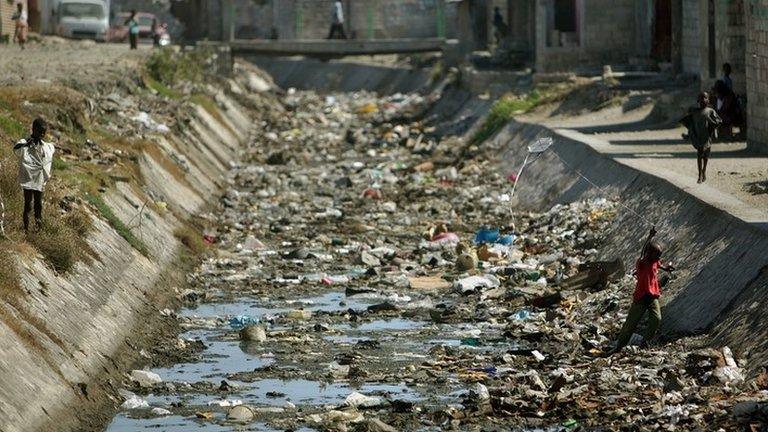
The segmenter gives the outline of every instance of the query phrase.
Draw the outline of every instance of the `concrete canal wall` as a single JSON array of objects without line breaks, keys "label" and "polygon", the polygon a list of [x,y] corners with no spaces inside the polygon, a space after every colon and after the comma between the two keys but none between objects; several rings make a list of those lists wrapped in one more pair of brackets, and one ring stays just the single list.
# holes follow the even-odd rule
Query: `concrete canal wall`
[{"label": "concrete canal wall", "polygon": [[[94,229],[87,241],[96,258],[88,264],[78,263],[73,271],[64,275],[55,273],[40,257],[29,259],[3,257],[3,266],[14,260],[21,275],[24,294],[0,303],[0,408],[0,430],[5,432],[89,430],[101,423],[100,415],[111,416],[109,395],[120,386],[122,372],[136,359],[148,333],[163,319],[159,311],[175,294],[174,289],[185,282],[179,263],[180,242],[174,234],[184,218],[196,214],[222,191],[225,175],[237,157],[237,151],[247,140],[251,124],[249,111],[222,90],[216,97],[217,112],[212,113],[195,104],[188,113],[184,135],[153,138],[156,149],[138,154],[143,186],[164,196],[167,210],[147,205],[137,192],[135,183],[119,183],[101,197],[114,213],[148,247],[148,257],[139,253],[105,221],[92,215]],[[180,161],[179,167],[171,168],[168,161]]]}]

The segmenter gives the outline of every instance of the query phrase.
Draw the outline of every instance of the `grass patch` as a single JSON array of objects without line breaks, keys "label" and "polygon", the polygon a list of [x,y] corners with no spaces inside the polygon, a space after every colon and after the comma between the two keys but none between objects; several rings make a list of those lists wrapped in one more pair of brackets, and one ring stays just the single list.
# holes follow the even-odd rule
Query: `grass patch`
[{"label": "grass patch", "polygon": [[34,231],[31,226],[28,241],[40,252],[56,271],[61,272],[66,272],[72,269],[78,257],[76,238],[72,230],[59,220],[54,219],[49,221],[44,221],[42,228],[38,231]]},{"label": "grass patch", "polygon": [[0,129],[6,134],[12,137],[16,137],[21,138],[27,133],[27,129],[18,121],[11,117],[0,115]]},{"label": "grass patch", "polygon": [[107,221],[113,229],[131,245],[135,249],[143,255],[147,257],[149,256],[149,252],[146,246],[141,240],[134,236],[127,226],[118,218],[100,196],[89,193],[86,196],[86,200],[95,207],[99,212]]},{"label": "grass patch", "polygon": [[0,240],[0,256],[9,257],[4,259],[2,264],[0,264],[0,295],[7,299],[7,295],[18,293],[20,290],[20,276],[15,261],[10,258],[14,253],[7,240]]},{"label": "grass patch", "polygon": [[550,95],[535,89],[522,97],[512,94],[505,95],[495,102],[480,129],[475,133],[471,139],[471,144],[478,144],[493,136],[509,122],[515,114],[519,114],[527,112],[544,102],[549,100]]},{"label": "grass patch", "polygon": [[159,49],[151,56],[146,63],[146,71],[149,77],[161,84],[169,87],[181,81],[202,82],[205,74],[205,66],[208,62],[210,56],[207,50],[198,49],[187,52],[175,52],[171,49]]},{"label": "grass patch", "polygon": [[66,162],[60,157],[54,157],[53,161],[52,168],[55,171],[59,171],[68,170],[71,166],[70,164]]},{"label": "grass patch", "polygon": [[144,84],[149,88],[153,90],[158,94],[165,97],[172,99],[179,99],[183,97],[182,93],[171,88],[165,85],[148,75],[144,75],[143,78]]}]

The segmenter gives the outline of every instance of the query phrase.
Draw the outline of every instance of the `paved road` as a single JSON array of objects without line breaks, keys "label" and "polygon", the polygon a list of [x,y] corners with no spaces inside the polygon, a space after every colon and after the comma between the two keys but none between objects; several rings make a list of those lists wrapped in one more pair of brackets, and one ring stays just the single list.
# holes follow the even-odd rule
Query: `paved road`
[{"label": "paved road", "polygon": [[629,112],[614,108],[594,113],[568,117],[543,117],[539,115],[528,116],[522,120],[542,123],[556,130],[563,135],[583,142],[621,163],[664,179],[696,197],[749,222],[768,226],[768,194],[755,194],[749,191],[751,183],[768,181],[768,156],[748,150],[745,142],[720,143],[714,144],[708,171],[708,181],[704,184],[697,184],[696,153],[692,146],[683,140],[681,134],[686,130],[681,127],[658,127],[645,121],[653,107],[646,105]]}]

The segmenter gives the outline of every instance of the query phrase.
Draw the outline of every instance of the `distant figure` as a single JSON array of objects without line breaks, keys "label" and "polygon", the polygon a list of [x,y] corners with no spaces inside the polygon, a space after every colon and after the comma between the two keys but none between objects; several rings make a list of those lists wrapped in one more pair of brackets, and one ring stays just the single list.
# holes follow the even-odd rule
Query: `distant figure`
[{"label": "distant figure", "polygon": [[658,279],[658,270],[661,269],[670,272],[675,270],[671,262],[665,266],[661,264],[662,248],[653,239],[657,232],[652,228],[642,250],[640,259],[636,262],[636,286],[633,296],[633,301],[624,324],[618,337],[617,346],[606,354],[611,354],[621,351],[630,341],[644,314],[648,311],[648,325],[643,335],[643,344],[647,344],[656,333],[661,321],[661,312],[659,300],[661,293],[661,289]]},{"label": "distant figure", "polygon": [[730,63],[724,63],[722,67],[723,74],[723,78],[722,79],[728,88],[732,91],[733,91],[733,84],[732,80],[730,76],[732,72],[732,67]]},{"label": "distant figure", "polygon": [[15,29],[13,39],[13,41],[19,44],[22,50],[24,49],[27,41],[28,35],[28,14],[24,7],[22,3],[17,3],[17,10],[12,16],[12,20],[16,21],[15,25]]},{"label": "distant figure", "polygon": [[153,40],[153,46],[155,47],[159,47],[160,45],[161,33],[161,28],[159,24],[158,23],[157,18],[153,18],[151,27],[151,31]]},{"label": "distant figure", "polygon": [[691,108],[688,115],[680,121],[688,129],[688,133],[683,135],[683,138],[688,139],[697,151],[698,183],[702,183],[706,181],[706,171],[711,149],[712,139],[718,127],[722,122],[716,111],[710,107],[710,101],[708,93],[702,92],[698,98],[698,106]]},{"label": "distant figure", "polygon": [[125,21],[124,25],[128,27],[130,49],[133,50],[137,49],[138,45],[139,35],[139,23],[136,17],[137,13],[136,10],[132,10],[129,18]]},{"label": "distant figure", "polygon": [[734,93],[728,86],[726,82],[722,80],[717,80],[714,85],[713,92],[716,98],[715,109],[722,120],[722,126],[719,128],[720,136],[724,138],[729,138],[733,137],[733,128],[742,126],[744,122],[744,118],[741,106]]},{"label": "distant figure", "polygon": [[24,200],[23,221],[25,233],[29,231],[29,214],[34,204],[34,216],[37,228],[41,229],[42,219],[42,203],[44,186],[50,178],[55,147],[50,143],[43,141],[47,132],[47,124],[43,119],[38,118],[33,121],[31,137],[20,140],[14,147],[14,152],[19,160],[19,180],[23,193]]},{"label": "distant figure", "polygon": [[344,27],[344,17],[343,6],[342,1],[338,0],[334,2],[332,9],[332,22],[328,39],[335,39],[337,32],[339,35],[339,39],[347,39]]},{"label": "distant figure", "polygon": [[509,29],[507,24],[505,23],[499,7],[495,7],[494,10],[493,25],[495,30],[494,34],[497,46],[502,39],[506,37]]}]

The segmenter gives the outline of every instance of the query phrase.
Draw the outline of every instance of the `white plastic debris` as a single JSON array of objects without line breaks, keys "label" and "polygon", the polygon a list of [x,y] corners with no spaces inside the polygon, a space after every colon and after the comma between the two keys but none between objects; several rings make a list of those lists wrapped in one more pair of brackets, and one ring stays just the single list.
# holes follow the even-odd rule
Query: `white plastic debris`
[{"label": "white plastic debris", "polygon": [[163,408],[157,407],[156,407],[151,410],[152,414],[156,416],[167,416],[173,414],[168,410]]},{"label": "white plastic debris", "polygon": [[379,397],[373,396],[367,396],[358,392],[354,392],[345,398],[345,405],[350,407],[359,408],[372,408],[379,407],[385,405],[385,400]]},{"label": "white plastic debris", "polygon": [[157,374],[149,371],[141,370],[133,370],[130,374],[131,380],[135,381],[142,387],[151,387],[156,384],[162,383],[162,378]]},{"label": "white plastic debris", "polygon": [[148,408],[149,406],[148,402],[142,398],[135,394],[128,392],[123,393],[125,400],[121,406],[122,409],[133,410],[133,409]]},{"label": "white plastic debris", "polygon": [[238,406],[243,404],[243,401],[238,399],[217,399],[215,400],[209,401],[207,405],[209,406],[232,407]]},{"label": "white plastic debris", "polygon": [[466,292],[473,291],[479,288],[495,288],[501,285],[499,279],[492,275],[484,275],[482,276],[472,276],[461,279],[455,282],[454,287],[463,293]]},{"label": "white plastic debris", "polygon": [[146,129],[150,131],[159,133],[166,134],[170,132],[170,128],[166,125],[162,123],[159,123],[152,119],[148,112],[141,111],[131,119],[139,123]]}]

